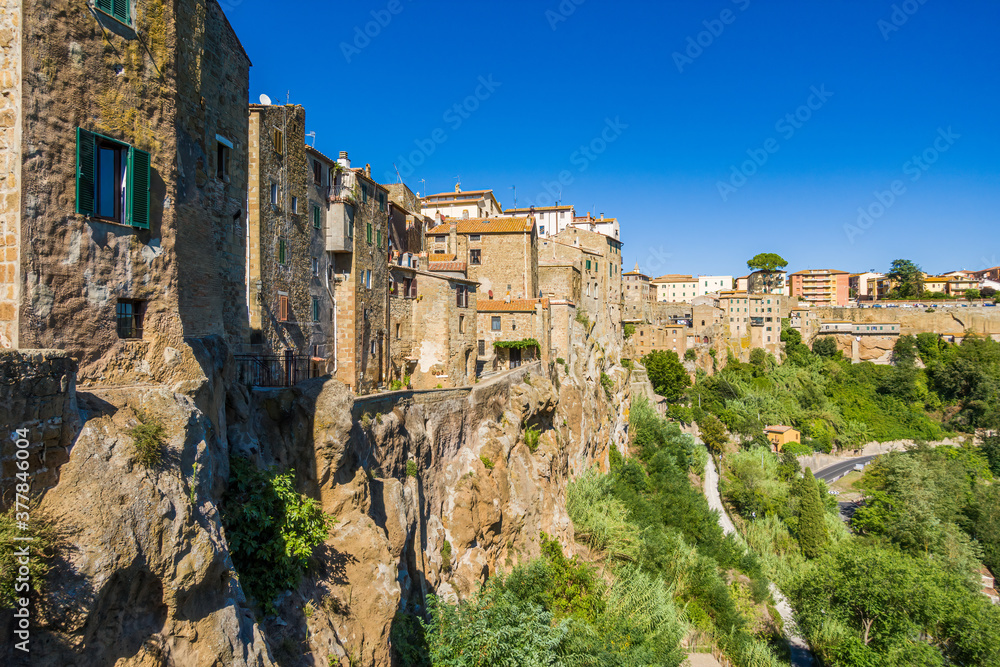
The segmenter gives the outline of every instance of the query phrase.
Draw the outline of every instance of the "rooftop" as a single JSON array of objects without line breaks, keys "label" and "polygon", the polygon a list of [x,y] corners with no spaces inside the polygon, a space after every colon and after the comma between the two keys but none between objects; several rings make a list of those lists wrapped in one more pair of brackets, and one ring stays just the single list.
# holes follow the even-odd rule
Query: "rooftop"
[{"label": "rooftop", "polygon": [[494,218],[479,218],[467,219],[445,218],[445,222],[430,229],[425,233],[429,235],[440,235],[450,233],[450,222],[457,222],[457,233],[464,234],[518,233],[530,233],[535,225],[533,219],[524,217],[496,217]]},{"label": "rooftop", "polygon": [[477,312],[533,312],[537,304],[541,303],[542,307],[547,309],[549,306],[549,299],[545,298],[535,299],[514,300],[507,302],[500,300],[477,300]]}]

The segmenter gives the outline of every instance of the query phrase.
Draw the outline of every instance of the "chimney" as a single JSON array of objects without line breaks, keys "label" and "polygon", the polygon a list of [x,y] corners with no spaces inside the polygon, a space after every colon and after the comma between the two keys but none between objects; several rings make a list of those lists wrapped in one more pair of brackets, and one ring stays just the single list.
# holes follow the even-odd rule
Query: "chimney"
[{"label": "chimney", "polygon": [[340,151],[339,156],[337,162],[339,166],[346,168],[350,168],[350,162],[347,151]]},{"label": "chimney", "polygon": [[369,163],[366,163],[364,170],[366,177],[370,178],[371,176],[371,168]]},{"label": "chimney", "polygon": [[600,213],[600,219],[603,220],[604,218],[604,213],[602,213],[604,212]]},{"label": "chimney", "polygon": [[449,233],[448,246],[446,252],[457,254],[457,222],[452,222],[449,226]]}]

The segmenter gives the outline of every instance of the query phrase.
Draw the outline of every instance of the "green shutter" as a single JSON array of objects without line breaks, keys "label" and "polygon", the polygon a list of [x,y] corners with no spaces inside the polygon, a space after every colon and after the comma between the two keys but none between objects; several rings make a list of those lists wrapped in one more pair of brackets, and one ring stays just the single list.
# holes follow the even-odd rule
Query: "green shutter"
[{"label": "green shutter", "polygon": [[285,239],[279,239],[279,263],[283,265],[286,263],[286,243]]},{"label": "green shutter", "polygon": [[320,209],[318,206],[314,206],[313,209],[314,227],[318,229],[321,227]]},{"label": "green shutter", "polygon": [[90,217],[96,213],[95,204],[96,154],[95,134],[81,128],[77,128],[77,168],[76,191],[76,212]]},{"label": "green shutter", "polygon": [[113,12],[113,0],[96,0],[95,4],[97,8],[107,13],[112,14]]},{"label": "green shutter", "polygon": [[381,248],[382,244],[382,235],[381,230],[376,231],[377,239],[377,244],[376,242],[377,247]]},{"label": "green shutter", "polygon": [[368,223],[366,229],[366,239],[367,243],[371,244],[372,242],[372,227],[371,223]]},{"label": "green shutter", "polygon": [[116,18],[127,24],[130,24],[129,11],[129,0],[112,0],[113,9],[112,10],[112,15]]},{"label": "green shutter", "polygon": [[127,214],[128,224],[134,227],[149,229],[150,171],[150,153],[129,146],[128,159],[128,210]]}]

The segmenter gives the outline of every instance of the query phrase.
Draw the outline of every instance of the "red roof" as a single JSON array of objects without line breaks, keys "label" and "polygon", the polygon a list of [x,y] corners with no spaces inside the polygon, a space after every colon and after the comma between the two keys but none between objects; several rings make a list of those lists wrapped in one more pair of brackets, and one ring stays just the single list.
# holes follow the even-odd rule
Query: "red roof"
[{"label": "red roof", "polygon": [[547,309],[549,306],[549,301],[546,297],[541,299],[513,300],[509,302],[498,300],[477,300],[477,311],[482,312],[534,312],[536,304],[541,303],[542,307]]},{"label": "red roof", "polygon": [[534,219],[521,217],[496,217],[492,218],[460,219],[446,218],[446,222],[429,229],[426,233],[430,235],[440,235],[449,233],[451,221],[457,222],[457,233],[466,234],[513,233],[530,233],[534,226]]}]

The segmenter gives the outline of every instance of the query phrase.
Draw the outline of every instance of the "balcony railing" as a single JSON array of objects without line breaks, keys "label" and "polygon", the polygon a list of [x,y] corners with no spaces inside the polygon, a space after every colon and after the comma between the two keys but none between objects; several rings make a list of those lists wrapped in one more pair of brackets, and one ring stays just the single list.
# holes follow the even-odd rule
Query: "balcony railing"
[{"label": "balcony railing", "polygon": [[273,355],[235,355],[235,360],[237,364],[237,379],[240,383],[260,387],[289,387],[310,378],[314,377],[310,358],[306,356],[286,355],[281,356]]}]

